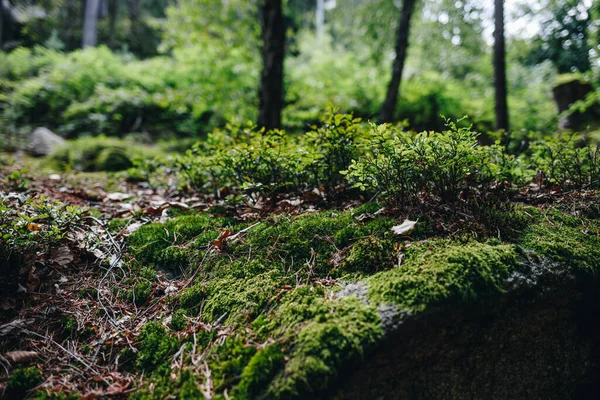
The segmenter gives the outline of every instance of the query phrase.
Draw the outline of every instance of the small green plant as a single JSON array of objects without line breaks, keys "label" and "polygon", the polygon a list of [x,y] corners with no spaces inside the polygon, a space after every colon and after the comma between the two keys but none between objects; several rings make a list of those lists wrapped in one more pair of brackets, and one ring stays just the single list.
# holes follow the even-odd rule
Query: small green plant
[{"label": "small green plant", "polygon": [[0,287],[3,293],[9,293],[14,290],[21,278],[25,277],[29,267],[35,260],[39,261],[41,257],[49,258],[52,250],[57,248],[77,224],[81,223],[83,210],[75,206],[70,206],[50,201],[43,196],[36,198],[30,198],[23,195],[16,195],[0,195]]},{"label": "small green plant", "polygon": [[440,133],[434,132],[423,132],[415,135],[400,131],[388,125],[372,126],[372,134],[364,143],[365,153],[362,158],[353,161],[346,173],[349,181],[361,190],[380,193],[388,200],[397,205],[415,203],[421,198],[446,202],[456,202],[463,191],[477,186],[491,179],[485,156],[480,150],[477,144],[477,134],[468,128],[458,128],[454,123],[447,121],[448,130]]},{"label": "small green plant", "polygon": [[245,191],[256,200],[258,195],[268,197],[285,188],[300,188],[306,180],[302,166],[304,153],[284,131],[278,130],[267,131],[250,126],[242,129],[231,125],[229,129],[235,139],[234,145],[230,150],[222,152],[215,157],[214,162],[221,167],[224,175],[237,187]]},{"label": "small green plant", "polygon": [[564,188],[593,189],[600,187],[600,148],[596,145],[582,143],[573,135],[566,135],[537,142],[532,145],[532,161],[548,180],[550,184],[557,185]]},{"label": "small green plant", "polygon": [[16,170],[12,171],[8,176],[5,181],[13,190],[21,192],[27,190],[30,182],[26,175],[30,171],[26,169]]},{"label": "small green plant", "polygon": [[321,116],[321,127],[314,126],[312,131],[306,134],[306,146],[312,156],[308,168],[311,173],[313,186],[318,188],[322,186],[330,193],[336,185],[344,182],[344,176],[340,173],[348,168],[352,160],[359,157],[359,139],[362,133],[360,118],[355,118],[350,114],[337,114],[338,109],[332,107]]}]

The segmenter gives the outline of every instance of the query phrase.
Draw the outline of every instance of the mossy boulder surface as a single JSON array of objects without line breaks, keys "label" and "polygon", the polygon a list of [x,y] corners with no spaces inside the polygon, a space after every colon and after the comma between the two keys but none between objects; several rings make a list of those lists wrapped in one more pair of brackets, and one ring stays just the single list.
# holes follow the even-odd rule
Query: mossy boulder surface
[{"label": "mossy boulder surface", "polygon": [[[411,238],[394,235],[390,228],[402,221],[395,218],[354,211],[326,211],[297,216],[278,216],[253,224],[203,213],[183,214],[163,223],[145,225],[128,238],[130,263],[139,268],[159,268],[195,278],[172,303],[176,310],[169,329],[159,325],[147,325],[138,341],[137,367],[151,374],[155,392],[144,389],[136,393],[138,398],[158,398],[168,390],[180,397],[201,387],[205,378],[187,372],[180,374],[177,381],[168,379],[168,361],[179,348],[201,348],[210,371],[215,398],[257,399],[330,398],[355,373],[394,336],[402,335],[421,318],[450,310],[503,310],[502,304],[515,293],[539,290],[540,285],[575,285],[577,281],[593,282],[600,269],[600,223],[554,210],[525,209],[512,210],[523,223],[511,231],[510,242],[496,238],[440,237],[432,231],[418,228]],[[192,337],[182,335],[188,318],[201,318],[203,328]],[[245,230],[233,240],[212,244],[226,229],[233,233]],[[507,227],[499,226],[497,232],[510,231]],[[514,221],[513,216],[498,221]]]}]

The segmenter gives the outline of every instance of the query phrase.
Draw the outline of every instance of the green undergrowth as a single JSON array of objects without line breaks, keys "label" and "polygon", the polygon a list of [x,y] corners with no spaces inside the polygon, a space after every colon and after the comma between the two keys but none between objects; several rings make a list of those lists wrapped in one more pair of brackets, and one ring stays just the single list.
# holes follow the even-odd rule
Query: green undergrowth
[{"label": "green undergrowth", "polygon": [[87,172],[102,171],[114,172],[119,171],[123,171],[134,167],[136,162],[141,159],[146,160],[152,160],[158,158],[166,158],[166,154],[156,148],[139,144],[131,141],[100,136],[98,137],[86,137],[69,141],[64,145],[54,150],[46,163],[53,168],[62,171],[74,170]]},{"label": "green undergrowth", "polygon": [[[402,221],[388,216],[375,216],[378,205],[368,204],[351,211],[325,211],[296,216],[273,216],[254,225],[208,214],[182,214],[163,224],[148,224],[128,238],[131,264],[147,271],[156,268],[178,271],[182,274],[195,274],[197,280],[172,302],[175,310],[169,327],[154,322],[145,326],[136,344],[138,351],[133,368],[147,372],[154,383],[154,392],[146,388],[136,393],[135,398],[160,398],[166,394],[199,397],[204,377],[184,369],[175,380],[170,378],[168,365],[174,353],[183,346],[190,349],[192,338],[176,339],[186,330],[187,318],[199,316],[206,325],[196,336],[197,348],[205,352],[216,398],[253,399],[259,398],[282,399],[326,396],[346,370],[359,362],[383,335],[378,307],[391,304],[408,313],[418,313],[437,306],[484,304],[493,300],[505,290],[505,281],[530,252],[559,262],[585,274],[597,275],[600,254],[599,223],[558,211],[516,206],[507,211],[490,212],[487,216],[491,234],[477,238],[466,233],[442,238],[433,228],[435,224],[425,216],[410,237],[393,235],[390,228]],[[249,227],[248,231],[232,241],[225,240],[219,249],[210,243],[223,231],[218,229],[228,228],[232,234]],[[212,324],[231,326],[232,332],[223,341],[215,329],[207,329]],[[345,283],[357,283],[357,295],[339,293]]]}]

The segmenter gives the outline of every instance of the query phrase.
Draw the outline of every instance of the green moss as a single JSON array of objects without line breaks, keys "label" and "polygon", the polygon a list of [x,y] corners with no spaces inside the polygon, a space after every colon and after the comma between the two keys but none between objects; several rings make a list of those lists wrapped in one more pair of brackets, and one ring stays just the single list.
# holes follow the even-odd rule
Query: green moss
[{"label": "green moss", "polygon": [[6,387],[6,393],[9,397],[13,396],[16,398],[24,395],[26,391],[31,389],[43,382],[41,371],[36,367],[29,367],[25,368],[18,368],[11,372]]},{"label": "green moss", "polygon": [[463,244],[437,240],[413,245],[407,250],[401,266],[375,275],[368,279],[369,291],[369,298],[377,303],[392,302],[409,311],[421,311],[430,305],[458,302],[468,302],[495,293],[501,292],[503,281],[517,264],[517,254],[513,245],[496,245],[474,242]]},{"label": "green moss", "polygon": [[114,218],[109,221],[107,225],[107,229],[112,233],[117,233],[121,231],[127,226],[131,219],[129,218]]},{"label": "green moss", "polygon": [[182,307],[192,314],[197,314],[202,306],[202,318],[208,322],[213,322],[218,319],[229,324],[238,324],[255,318],[266,306],[270,298],[276,295],[280,286],[280,277],[278,271],[270,271],[245,280],[228,277],[198,283],[181,294],[180,301]]},{"label": "green moss", "polygon": [[241,380],[234,394],[236,398],[243,399],[256,399],[275,375],[280,371],[284,364],[284,356],[280,345],[276,344],[271,344],[256,353],[250,360],[248,364],[243,370],[241,376]]},{"label": "green moss", "polygon": [[133,288],[129,296],[129,301],[134,302],[138,306],[143,305],[151,295],[153,290],[153,283],[147,280],[143,280],[136,283]]},{"label": "green moss", "polygon": [[246,339],[243,335],[238,334],[227,337],[221,345],[214,348],[212,353],[214,361],[211,365],[212,372],[215,382],[215,386],[216,390],[223,390],[238,382],[243,371],[257,351],[253,345],[248,345]]},{"label": "green moss", "polygon": [[31,397],[32,400],[77,400],[82,399],[80,395],[76,393],[65,393],[61,391],[52,391],[49,389],[42,389],[35,391]]},{"label": "green moss", "polygon": [[358,272],[373,273],[391,268],[397,264],[396,248],[397,243],[390,239],[385,239],[375,236],[369,236],[361,239],[351,246],[341,262],[339,269],[343,272]]},{"label": "green moss", "polygon": [[556,211],[551,211],[540,216],[541,222],[530,226],[523,233],[520,243],[524,248],[533,250],[537,253],[569,266],[578,271],[597,275],[600,271],[600,223],[589,221],[584,221],[574,216]]},{"label": "green moss", "polygon": [[184,369],[178,374],[177,379],[173,380],[169,374],[159,375],[154,375],[151,380],[152,388],[146,387],[133,393],[129,398],[136,400],[160,400],[169,398],[190,399],[205,399],[196,380],[200,378],[190,370]]},{"label": "green moss", "polygon": [[137,367],[148,371],[152,371],[161,367],[168,371],[169,367],[167,356],[175,349],[178,340],[168,335],[165,327],[155,322],[149,322],[142,327],[141,332],[137,339],[138,354],[136,362]]},{"label": "green moss", "polygon": [[349,297],[332,300],[318,295],[306,295],[306,290],[301,290],[289,297],[288,301],[283,303],[273,316],[272,331],[282,336],[283,340],[288,343],[289,349],[287,353],[288,360],[283,368],[275,377],[266,388],[267,398],[303,398],[325,392],[337,378],[341,369],[350,367],[356,362],[361,360],[365,349],[374,344],[382,337],[380,322],[375,307],[367,305],[357,298]]},{"label": "green moss", "polygon": [[189,247],[195,241],[201,241],[205,247],[209,240],[217,237],[219,233],[217,230],[226,220],[215,218],[207,214],[194,214],[192,215],[181,215],[163,224],[156,223],[143,226],[128,238],[130,250],[136,261],[141,264],[161,268],[178,273],[187,268],[194,253]]},{"label": "green moss", "polygon": [[169,328],[174,331],[181,331],[185,329],[187,324],[187,321],[185,317],[185,313],[182,309],[178,310],[173,314]]},{"label": "green moss", "polygon": [[71,317],[67,317],[64,319],[63,326],[63,331],[67,334],[72,334],[76,332],[78,327],[77,321],[73,318]]},{"label": "green moss", "polygon": [[283,217],[276,218],[272,223],[265,223],[258,226],[249,232],[246,242],[234,250],[240,257],[247,256],[251,248],[254,259],[260,260],[264,265],[272,265],[282,268],[287,267],[291,264],[295,265],[310,264],[311,273],[324,274],[329,274],[332,266],[331,260],[332,255],[359,238],[375,233],[385,234],[394,224],[394,220],[387,218],[378,218],[365,222],[357,221],[350,212],[334,212],[330,211],[304,215],[291,219]]}]

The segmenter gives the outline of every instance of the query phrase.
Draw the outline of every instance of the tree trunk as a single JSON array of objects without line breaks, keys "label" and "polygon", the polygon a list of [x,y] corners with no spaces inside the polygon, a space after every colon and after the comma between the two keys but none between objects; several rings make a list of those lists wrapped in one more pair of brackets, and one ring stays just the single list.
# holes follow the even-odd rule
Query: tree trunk
[{"label": "tree trunk", "polygon": [[416,0],[404,0],[400,16],[399,24],[397,30],[397,39],[395,49],[396,54],[392,68],[392,77],[388,86],[386,97],[381,109],[379,117],[379,122],[384,123],[393,121],[394,115],[394,111],[397,105],[400,85],[408,47],[410,24]]},{"label": "tree trunk", "polygon": [[83,32],[82,47],[95,47],[97,43],[97,30],[96,28],[98,17],[100,2],[100,0],[86,0],[85,5],[85,12],[83,28]]},{"label": "tree trunk", "polygon": [[139,7],[138,0],[127,0],[129,13],[129,18],[133,25],[137,21],[139,17]]},{"label": "tree trunk", "polygon": [[109,25],[109,47],[114,50],[115,46],[116,23],[118,11],[118,0],[108,0]]},{"label": "tree trunk", "polygon": [[495,0],[495,20],[494,43],[494,54],[493,58],[494,72],[495,98],[496,129],[506,131],[509,129],[507,101],[506,73],[505,56],[504,21],[504,0]]},{"label": "tree trunk", "polygon": [[325,4],[324,6],[325,0],[317,0],[316,13],[316,29],[317,37],[321,40],[322,40],[324,33],[325,11]]},{"label": "tree trunk", "polygon": [[100,4],[99,9],[98,19],[103,19],[107,16],[109,15],[109,0],[100,0]]},{"label": "tree trunk", "polygon": [[3,45],[3,35],[4,17],[4,4],[3,6],[4,0],[0,0],[0,50],[2,49]]},{"label": "tree trunk", "polygon": [[262,32],[263,46],[262,51],[263,67],[261,75],[261,84],[259,94],[259,112],[258,125],[270,129],[281,128],[281,114],[283,107],[284,96],[283,91],[283,79],[285,36],[285,27],[282,8],[282,0],[264,0],[262,8]]}]

